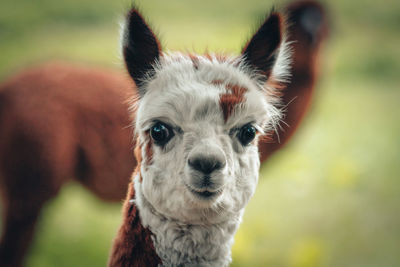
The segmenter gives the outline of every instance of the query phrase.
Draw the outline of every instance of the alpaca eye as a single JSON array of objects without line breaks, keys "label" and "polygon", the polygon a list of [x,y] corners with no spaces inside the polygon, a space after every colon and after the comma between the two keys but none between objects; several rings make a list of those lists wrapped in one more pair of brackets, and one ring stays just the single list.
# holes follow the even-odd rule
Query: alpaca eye
[{"label": "alpaca eye", "polygon": [[240,129],[237,135],[238,138],[242,145],[244,146],[248,145],[251,141],[253,141],[256,135],[257,131],[253,125],[247,124]]},{"label": "alpaca eye", "polygon": [[157,122],[151,127],[150,132],[151,138],[153,139],[156,145],[162,146],[166,144],[173,136],[173,132],[171,128],[167,125],[161,122]]}]

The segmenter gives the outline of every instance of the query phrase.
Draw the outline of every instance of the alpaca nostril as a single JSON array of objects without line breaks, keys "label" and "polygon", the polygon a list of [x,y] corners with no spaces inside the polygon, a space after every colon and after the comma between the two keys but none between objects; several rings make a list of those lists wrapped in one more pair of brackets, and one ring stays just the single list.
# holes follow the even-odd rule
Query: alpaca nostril
[{"label": "alpaca nostril", "polygon": [[196,158],[194,159],[189,159],[188,162],[189,166],[196,170],[201,172],[205,174],[210,174],[215,171],[221,169],[225,166],[225,163],[224,163],[219,160],[215,158]]}]

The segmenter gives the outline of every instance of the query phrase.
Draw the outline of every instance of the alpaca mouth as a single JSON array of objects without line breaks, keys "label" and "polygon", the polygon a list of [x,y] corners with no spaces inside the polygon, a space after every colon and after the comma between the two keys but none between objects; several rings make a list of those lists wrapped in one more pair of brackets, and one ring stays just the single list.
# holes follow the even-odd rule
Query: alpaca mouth
[{"label": "alpaca mouth", "polygon": [[205,199],[209,200],[215,198],[221,194],[222,194],[222,189],[217,190],[215,191],[211,191],[206,189],[200,190],[202,189],[197,190],[186,184],[186,186],[192,194],[201,199]]}]

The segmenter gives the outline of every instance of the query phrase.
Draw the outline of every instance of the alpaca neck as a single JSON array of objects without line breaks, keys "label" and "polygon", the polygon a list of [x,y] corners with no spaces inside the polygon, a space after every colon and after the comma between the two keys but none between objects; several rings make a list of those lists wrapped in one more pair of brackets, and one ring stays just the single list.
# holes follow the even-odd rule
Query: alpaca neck
[{"label": "alpaca neck", "polygon": [[139,179],[135,179],[135,188],[136,194],[135,199],[135,203],[139,211],[141,221],[144,227],[148,228],[153,234],[153,241],[156,252],[162,261],[163,266],[228,266],[231,261],[231,249],[234,239],[234,235],[241,221],[243,210],[240,211],[224,221],[215,224],[201,225],[188,224],[168,218],[157,212],[149,202],[144,197],[140,187]]}]

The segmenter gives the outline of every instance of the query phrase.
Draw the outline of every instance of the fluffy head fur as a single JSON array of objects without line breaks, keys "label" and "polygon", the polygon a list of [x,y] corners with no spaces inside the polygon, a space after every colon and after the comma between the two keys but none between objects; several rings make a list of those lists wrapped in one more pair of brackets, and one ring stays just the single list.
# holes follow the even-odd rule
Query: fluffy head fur
[{"label": "fluffy head fur", "polygon": [[[142,224],[152,232],[155,249],[164,265],[224,266],[230,263],[230,248],[245,207],[256,188],[260,163],[257,145],[257,138],[274,129],[282,115],[278,107],[278,95],[271,84],[287,80],[288,49],[285,42],[282,17],[276,13],[271,14],[245,47],[241,56],[233,57],[214,55],[189,55],[178,53],[161,53],[159,43],[136,9],[129,12],[123,43],[123,50],[128,71],[139,87],[140,100],[135,108],[136,112],[135,128],[141,148],[141,164],[134,180],[135,204],[139,210]],[[160,142],[160,135],[165,138]]]},{"label": "fluffy head fur", "polygon": [[[168,218],[191,224],[200,224],[219,223],[242,209],[254,191],[257,182],[259,163],[257,141],[244,147],[237,138],[237,134],[241,127],[250,123],[262,134],[274,128],[274,124],[279,120],[280,112],[273,104],[277,102],[271,88],[264,88],[257,78],[243,62],[241,58],[235,58],[222,61],[215,56],[197,56],[196,69],[190,56],[177,53],[164,55],[156,66],[154,78],[146,83],[146,93],[140,101],[137,109],[136,124],[135,128],[141,142],[146,146],[152,141],[148,133],[155,122],[163,122],[170,126],[175,136],[164,146],[152,145],[152,161],[141,165],[142,182],[139,189],[154,208]],[[196,189],[194,176],[202,175],[192,169],[188,163],[189,158],[203,155],[220,158],[225,163],[225,167],[211,174],[212,191],[222,191],[217,197],[209,199],[201,199],[191,191]],[[232,92],[232,85],[241,88],[243,92],[238,95]],[[228,114],[224,112],[224,105],[230,105],[233,110]],[[236,97],[236,101],[232,103],[226,99],[227,94]],[[142,150],[142,158],[147,159],[146,150]]]}]

